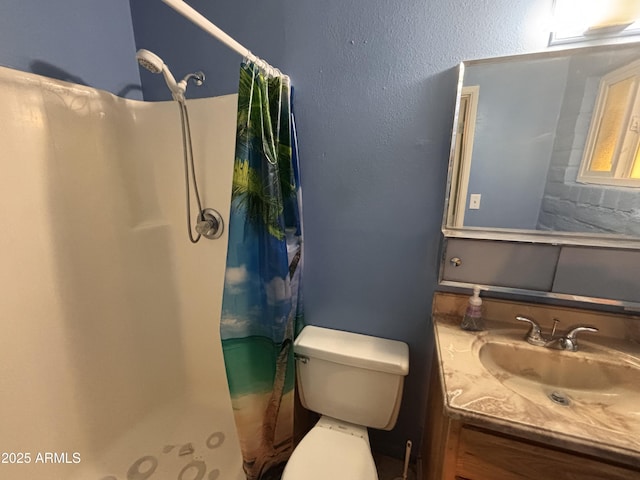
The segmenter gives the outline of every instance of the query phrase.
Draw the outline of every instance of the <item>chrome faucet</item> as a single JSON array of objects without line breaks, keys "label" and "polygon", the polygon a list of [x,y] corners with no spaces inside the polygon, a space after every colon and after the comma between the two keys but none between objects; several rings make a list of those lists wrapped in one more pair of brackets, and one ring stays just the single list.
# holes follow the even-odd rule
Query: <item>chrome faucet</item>
[{"label": "chrome faucet", "polygon": [[525,338],[527,342],[533,345],[559,349],[574,352],[578,350],[577,335],[580,332],[598,332],[597,328],[589,326],[577,326],[573,327],[563,336],[555,336],[555,332],[558,320],[554,318],[554,325],[550,338],[545,338],[542,334],[541,327],[533,320],[529,318],[521,316],[515,316],[516,320],[526,322],[530,324],[530,328]]}]

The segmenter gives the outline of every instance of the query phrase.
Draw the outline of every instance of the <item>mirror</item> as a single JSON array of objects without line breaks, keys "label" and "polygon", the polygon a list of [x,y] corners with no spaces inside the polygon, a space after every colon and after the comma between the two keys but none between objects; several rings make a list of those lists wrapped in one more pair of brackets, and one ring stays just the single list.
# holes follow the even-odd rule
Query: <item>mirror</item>
[{"label": "mirror", "polygon": [[464,62],[461,66],[451,151],[447,204],[443,229],[445,236],[520,240],[533,239],[540,242],[610,246],[612,241],[624,240],[625,246],[640,247],[640,44],[632,43],[554,51]]}]

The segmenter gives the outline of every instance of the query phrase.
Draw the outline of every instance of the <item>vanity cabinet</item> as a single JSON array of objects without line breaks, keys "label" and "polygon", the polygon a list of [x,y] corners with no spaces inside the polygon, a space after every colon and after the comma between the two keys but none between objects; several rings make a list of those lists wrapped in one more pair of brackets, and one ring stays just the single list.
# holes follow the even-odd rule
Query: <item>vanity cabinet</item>
[{"label": "vanity cabinet", "polygon": [[444,244],[440,283],[447,286],[478,285],[490,286],[494,289],[517,289],[525,291],[545,292],[569,299],[574,295],[596,298],[604,298],[626,302],[639,302],[640,278],[636,273],[640,267],[640,250],[609,249],[586,247],[458,238],[448,238]]},{"label": "vanity cabinet", "polygon": [[551,291],[560,252],[560,247],[555,245],[537,244],[525,244],[513,242],[506,242],[460,239],[453,238],[447,239],[443,256],[443,264],[441,281],[450,283],[454,285],[460,283],[498,286],[538,291]]},{"label": "vanity cabinet", "polygon": [[427,420],[422,454],[424,469],[423,480],[542,480],[546,479],[563,480],[640,480],[640,470],[631,467],[603,461],[597,458],[508,435],[489,428],[474,426],[463,418],[457,419],[448,417],[445,412],[437,360],[435,360],[430,389]]}]

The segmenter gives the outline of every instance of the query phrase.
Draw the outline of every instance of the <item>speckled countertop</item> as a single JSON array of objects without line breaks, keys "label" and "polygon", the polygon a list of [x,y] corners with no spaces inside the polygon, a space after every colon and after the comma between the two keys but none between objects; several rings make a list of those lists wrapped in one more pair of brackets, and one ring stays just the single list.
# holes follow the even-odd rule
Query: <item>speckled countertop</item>
[{"label": "speckled countertop", "polygon": [[[498,300],[484,300],[486,327],[484,332],[467,332],[458,328],[468,298],[463,295],[437,293],[434,299],[433,322],[446,412],[449,416],[478,426],[640,468],[640,346],[637,342],[640,331],[640,318],[600,314],[574,309],[534,305]],[[600,332],[579,338],[580,351],[567,352],[529,345],[524,339],[528,326],[514,320],[515,315],[529,316],[543,325],[543,331],[549,333],[553,317],[561,320],[557,332],[565,333],[566,325],[589,324],[600,328]],[[506,349],[510,355],[500,369],[487,353],[491,348],[498,352]],[[558,405],[548,397],[556,390],[569,399],[569,405]],[[541,369],[551,374],[551,385],[538,381],[537,372]],[[555,371],[564,372],[565,378],[552,377]],[[578,368],[565,369],[567,364]]]}]

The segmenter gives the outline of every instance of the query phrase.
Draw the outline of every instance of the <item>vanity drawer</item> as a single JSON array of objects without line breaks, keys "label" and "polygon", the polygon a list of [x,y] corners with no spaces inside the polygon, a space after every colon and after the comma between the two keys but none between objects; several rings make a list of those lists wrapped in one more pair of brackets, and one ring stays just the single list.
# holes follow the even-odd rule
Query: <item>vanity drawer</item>
[{"label": "vanity drawer", "polygon": [[550,449],[543,446],[495,434],[469,426],[462,426],[460,433],[456,462],[456,478],[468,480],[536,480],[544,479],[565,480],[636,480],[640,479],[640,472],[600,461],[593,458],[555,449]]}]

